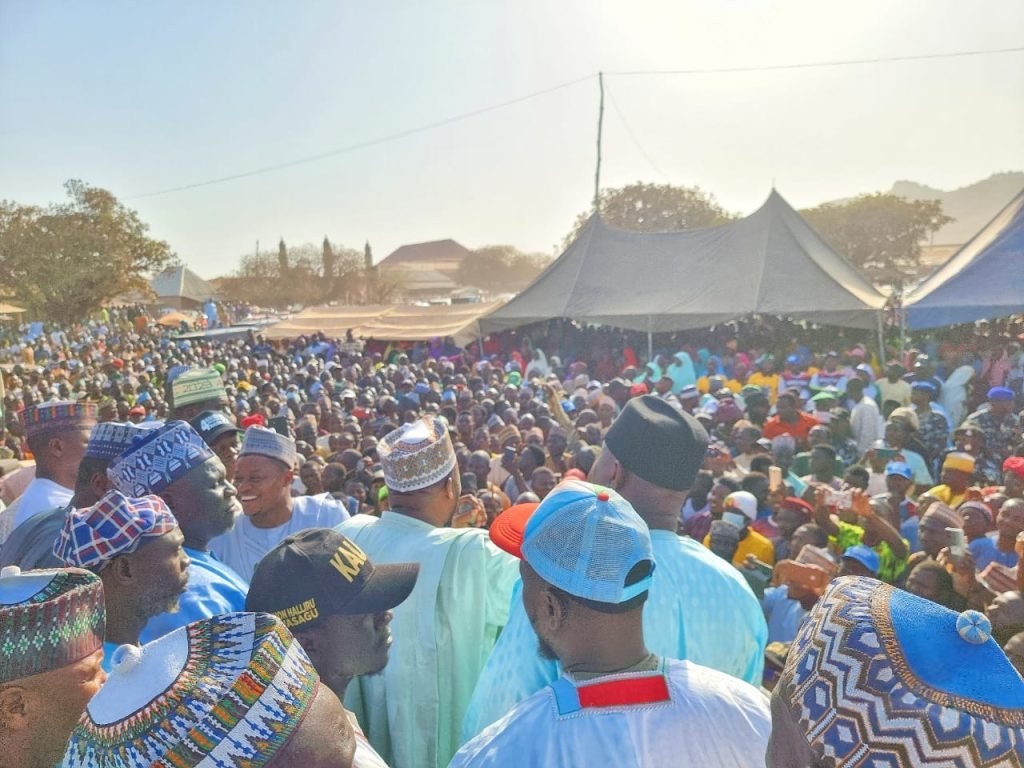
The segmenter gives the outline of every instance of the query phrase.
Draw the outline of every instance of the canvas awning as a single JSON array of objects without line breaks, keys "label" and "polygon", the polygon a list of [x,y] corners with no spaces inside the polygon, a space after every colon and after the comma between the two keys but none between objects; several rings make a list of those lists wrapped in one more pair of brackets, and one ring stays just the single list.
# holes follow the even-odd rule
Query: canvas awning
[{"label": "canvas awning", "polygon": [[1024,312],[1024,189],[998,214],[998,215],[948,260],[934,271],[906,297],[904,304],[908,326],[913,329],[925,329],[1000,317]]},{"label": "canvas awning", "polygon": [[395,305],[344,306],[322,306],[310,307],[287,319],[266,328],[262,333],[269,339],[293,338],[322,331],[329,337],[341,339],[350,328],[357,338],[397,341],[425,341],[435,337],[453,337],[457,344],[464,345],[477,337],[477,323],[480,318],[498,308],[502,302],[492,302],[422,307]]},{"label": "canvas awning", "polygon": [[830,325],[877,329],[885,299],[858,271],[836,253],[774,189],[762,207],[746,218],[715,227],[682,232],[647,234],[612,229],[595,214],[569,248],[520,294],[480,322],[485,333],[558,317],[640,331],[660,332],[706,327],[753,314],[778,315]]}]

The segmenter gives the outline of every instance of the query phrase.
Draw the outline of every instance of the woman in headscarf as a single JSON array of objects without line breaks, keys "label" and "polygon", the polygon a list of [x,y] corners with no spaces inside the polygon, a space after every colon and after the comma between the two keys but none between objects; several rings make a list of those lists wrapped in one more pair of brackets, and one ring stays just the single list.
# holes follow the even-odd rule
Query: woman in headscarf
[{"label": "woman in headscarf", "polygon": [[950,420],[953,429],[960,425],[967,414],[966,403],[968,392],[968,387],[975,374],[974,368],[969,365],[962,365],[953,371],[943,384],[939,398],[940,403],[945,410]]},{"label": "woman in headscarf", "polygon": [[551,370],[544,352],[538,347],[533,350],[532,358],[528,365],[527,365],[524,378],[528,380],[535,376],[546,379]]},{"label": "woman in headscarf", "polygon": [[672,390],[673,394],[677,394],[685,387],[696,384],[697,379],[695,367],[689,354],[684,351],[680,351],[673,356],[671,364],[668,365],[666,372],[673,382]]}]

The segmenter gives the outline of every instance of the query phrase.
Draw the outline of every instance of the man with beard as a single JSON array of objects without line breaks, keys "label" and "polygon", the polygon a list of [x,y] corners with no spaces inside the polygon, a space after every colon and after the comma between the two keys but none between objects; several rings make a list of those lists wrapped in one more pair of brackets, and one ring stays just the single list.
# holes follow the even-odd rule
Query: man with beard
[{"label": "man with beard", "polygon": [[770,728],[767,701],[752,685],[688,661],[669,660],[647,650],[643,614],[656,564],[648,524],[613,490],[573,480],[560,484],[538,507],[516,507],[499,517],[490,531],[494,542],[521,560],[523,606],[538,639],[539,654],[560,661],[562,675],[527,699],[464,746],[452,761],[452,767],[602,765],[621,757],[622,763],[657,768],[690,764],[707,768],[761,766]]},{"label": "man with beard", "polygon": [[312,527],[333,527],[347,520],[350,515],[342,503],[326,492],[311,496],[292,497],[291,492],[297,461],[296,442],[271,430],[252,425],[246,430],[236,468],[235,482],[244,515],[231,527],[211,542],[211,550],[244,579],[249,580],[257,563],[275,546],[288,535]]},{"label": "man with beard", "polygon": [[[413,590],[419,571],[417,562],[374,566],[362,551],[344,536],[330,529],[317,528],[303,531],[286,538],[267,554],[256,568],[246,603],[247,610],[275,614],[291,630],[310,658],[323,683],[342,701],[353,677],[380,673],[387,665],[391,641],[391,610],[404,601]],[[356,738],[356,751],[353,765],[357,768],[380,768],[386,765],[367,740],[353,715],[348,713]]]},{"label": "man with beard", "polygon": [[122,644],[138,645],[141,632],[151,618],[163,612],[175,613],[188,581],[189,559],[183,548],[184,537],[169,508],[159,497],[129,498],[116,491],[110,491],[93,507],[71,511],[66,517],[60,537],[54,546],[54,554],[66,565],[91,570],[99,575],[103,583],[107,617],[105,650],[103,667],[109,673],[114,651]]},{"label": "man with beard", "polygon": [[492,545],[483,529],[449,527],[461,494],[460,474],[446,424],[428,417],[406,424],[383,438],[378,447],[391,507],[378,518],[359,514],[337,529],[377,563],[420,562],[420,575],[410,598],[394,609],[392,659],[381,676],[357,679],[347,690],[346,703],[364,726],[376,751],[394,768],[445,768],[458,747],[460,726],[481,669],[507,619],[516,566],[516,560]]},{"label": "man with beard", "polygon": [[209,544],[212,538],[230,530],[240,509],[235,488],[226,478],[225,467],[189,423],[174,420],[147,435],[111,464],[108,472],[115,489],[128,496],[159,495],[173,512],[184,537],[184,550],[190,561],[188,590],[182,595],[177,613],[161,613],[149,622],[140,637],[145,643],[196,620],[243,609],[248,585],[238,574],[210,551]]},{"label": "man with beard", "polygon": [[15,565],[0,570],[0,645],[5,649],[0,658],[0,764],[14,768],[49,768],[59,763],[65,743],[88,702],[104,683],[106,676],[102,668],[105,613],[102,583],[96,575],[79,569],[22,571]]}]

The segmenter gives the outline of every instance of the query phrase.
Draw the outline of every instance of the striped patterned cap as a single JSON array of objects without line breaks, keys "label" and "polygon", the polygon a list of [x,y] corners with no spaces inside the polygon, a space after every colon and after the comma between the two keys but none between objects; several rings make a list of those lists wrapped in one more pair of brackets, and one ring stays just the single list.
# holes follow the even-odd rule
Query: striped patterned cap
[{"label": "striped patterned cap", "polygon": [[0,571],[0,684],[65,667],[88,656],[102,647],[105,633],[105,609],[102,581],[90,572],[74,568],[51,570],[22,571],[16,566],[7,566]]},{"label": "striped patterned cap", "polygon": [[220,768],[231,765],[258,768],[271,764],[299,725],[315,697],[320,678],[301,647],[281,621],[270,614],[230,613],[192,623],[143,646],[122,646],[114,652],[109,680],[91,701],[71,736],[62,765],[66,768]]},{"label": "striped patterned cap", "polygon": [[[1000,768],[1019,765],[1024,751],[1024,684],[995,640],[987,617],[973,610],[959,614],[930,601],[870,578],[844,577],[834,580],[805,619],[788,653],[785,668],[773,693],[773,714],[781,703],[814,754],[813,764],[841,766],[872,765],[887,766]],[[785,719],[777,716],[773,741],[790,739]]]},{"label": "striped patterned cap", "polygon": [[97,423],[98,409],[96,403],[72,401],[52,401],[27,408],[21,416],[26,438],[31,438],[41,434],[56,433],[81,428],[91,428]]},{"label": "striped patterned cap", "polygon": [[402,493],[422,489],[441,481],[453,471],[456,465],[456,458],[451,440],[444,423],[435,418],[426,417],[407,424],[387,434],[380,442],[377,449],[387,487],[393,492]]},{"label": "striped patterned cap", "polygon": [[213,368],[196,368],[187,370],[174,378],[171,384],[171,401],[174,408],[212,400],[220,400],[227,401],[227,394],[220,373]]},{"label": "striped patterned cap", "polygon": [[153,495],[136,498],[130,498],[112,489],[92,507],[71,511],[66,515],[63,527],[53,548],[54,555],[66,564],[96,571],[118,556],[136,551],[147,539],[158,538],[176,529],[178,525],[168,506],[160,497]]},{"label": "striped patterned cap", "polygon": [[186,421],[170,421],[158,429],[151,430],[140,440],[133,443],[129,450],[113,461],[107,471],[114,488],[129,497],[138,497],[160,493],[176,480],[215,455],[198,434]]},{"label": "striped patterned cap", "polygon": [[102,459],[110,461],[117,458],[123,453],[137,440],[141,439],[147,431],[131,423],[125,422],[104,422],[96,425],[91,432],[85,453],[86,457]]}]

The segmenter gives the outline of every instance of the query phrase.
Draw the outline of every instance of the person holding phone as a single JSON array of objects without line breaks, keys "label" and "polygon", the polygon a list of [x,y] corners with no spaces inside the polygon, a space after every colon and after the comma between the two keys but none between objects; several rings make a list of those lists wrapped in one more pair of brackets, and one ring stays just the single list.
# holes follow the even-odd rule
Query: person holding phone
[{"label": "person holding phone", "polygon": [[887,520],[888,508],[884,502],[871,499],[864,493],[858,490],[851,491],[851,509],[858,519],[857,524],[846,522],[831,514],[827,502],[827,488],[817,488],[814,498],[815,521],[829,536],[830,544],[835,551],[844,553],[851,547],[862,544],[877,553],[879,561],[876,577],[890,584],[897,583],[907,567],[910,546],[900,535],[898,530]]},{"label": "person holding phone", "polygon": [[[750,555],[762,562],[772,566],[775,562],[775,553],[773,543],[761,534],[750,528],[751,523],[757,519],[757,498],[747,491],[736,491],[725,498],[722,520],[735,526],[739,531],[739,542],[732,561],[734,566],[738,568],[742,567]],[[710,549],[710,532],[703,542]]]}]

